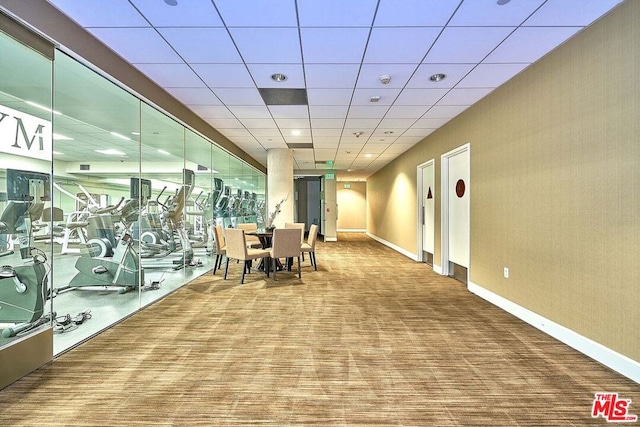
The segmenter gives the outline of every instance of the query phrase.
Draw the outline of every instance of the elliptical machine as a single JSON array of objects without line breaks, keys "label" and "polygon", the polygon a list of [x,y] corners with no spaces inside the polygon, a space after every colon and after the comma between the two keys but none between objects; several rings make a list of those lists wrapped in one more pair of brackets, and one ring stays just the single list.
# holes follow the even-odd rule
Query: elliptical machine
[{"label": "elliptical machine", "polygon": [[[20,246],[20,258],[27,261],[18,266],[4,265],[0,267],[0,323],[14,323],[13,327],[2,329],[2,337],[7,338],[49,322],[50,316],[43,316],[47,289],[47,260],[44,252],[32,247],[32,222],[41,217],[44,201],[50,200],[49,175],[42,173],[7,169],[7,197],[9,201],[0,218],[0,233],[6,236],[17,235]],[[36,201],[39,194],[40,200]]]}]

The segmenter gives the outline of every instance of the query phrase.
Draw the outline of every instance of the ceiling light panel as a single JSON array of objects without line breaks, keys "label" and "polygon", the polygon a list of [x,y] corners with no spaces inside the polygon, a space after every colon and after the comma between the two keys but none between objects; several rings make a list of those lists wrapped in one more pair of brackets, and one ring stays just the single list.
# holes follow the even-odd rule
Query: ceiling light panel
[{"label": "ceiling light panel", "polygon": [[408,28],[373,28],[368,44],[364,61],[366,63],[420,63],[440,32],[440,28],[433,27],[421,28]]},{"label": "ceiling light panel", "polygon": [[85,27],[149,27],[149,24],[128,1],[91,2],[86,2],[74,0],[49,0],[51,2],[81,25]]},{"label": "ceiling light panel", "polygon": [[[215,0],[214,2],[218,9],[223,20],[227,26],[232,27],[297,27],[297,20],[294,0],[281,0],[277,1],[267,0],[251,0],[249,8],[246,2],[238,2],[238,0]],[[237,7],[240,3],[244,7]]]},{"label": "ceiling light panel", "polygon": [[347,63],[358,64],[361,62],[369,32],[369,28],[301,28],[302,40],[302,45],[305,62],[310,64],[317,63]]},{"label": "ceiling light panel", "polygon": [[[223,25],[215,8],[210,0],[179,0],[177,6],[173,7],[164,6],[157,0],[130,0],[144,15],[147,20],[153,25],[159,27],[222,27]],[[102,2],[92,2],[99,5]],[[104,2],[109,4],[114,2]]]},{"label": "ceiling light panel", "polygon": [[443,32],[425,59],[424,63],[468,63],[479,62],[512,32],[515,28],[509,27],[447,27]]},{"label": "ceiling light panel", "polygon": [[437,7],[433,2],[421,0],[381,0],[374,24],[376,27],[381,26],[444,26],[452,15],[459,3],[458,1],[442,2],[437,2]]},{"label": "ceiling light panel", "polygon": [[184,62],[157,32],[151,28],[92,28],[88,30],[99,39],[108,45],[127,61],[133,63],[182,63]]},{"label": "ceiling light panel", "polygon": [[224,28],[158,28],[159,32],[187,63],[242,63],[242,59],[227,32]]},{"label": "ceiling light panel", "polygon": [[249,64],[254,63],[276,64],[281,63],[301,63],[302,61],[297,28],[230,28],[232,38],[237,45],[245,62]]},{"label": "ceiling light panel", "polygon": [[494,0],[474,0],[470,1],[464,1],[456,12],[448,25],[455,26],[518,26],[532,14],[546,0],[511,1],[508,5],[501,6]]},{"label": "ceiling light panel", "polygon": [[185,64],[132,64],[162,87],[207,87],[198,76]]},{"label": "ceiling light panel", "polygon": [[321,1],[313,0],[298,0],[298,8],[300,23],[300,27],[366,27],[371,26],[376,8],[377,0],[325,0]]},{"label": "ceiling light panel", "polygon": [[488,56],[485,62],[521,62],[530,63],[534,62],[578,32],[582,28],[574,27],[521,27],[512,34],[493,52]]}]

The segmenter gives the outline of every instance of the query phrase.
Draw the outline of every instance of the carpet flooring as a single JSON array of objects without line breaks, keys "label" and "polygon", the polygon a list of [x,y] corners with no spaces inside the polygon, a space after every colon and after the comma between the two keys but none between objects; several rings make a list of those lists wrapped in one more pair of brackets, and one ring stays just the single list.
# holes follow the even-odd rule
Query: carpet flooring
[{"label": "carpet flooring", "polygon": [[610,391],[632,401],[628,412],[640,415],[640,386],[546,335],[468,292],[460,282],[433,273],[428,265],[414,262],[362,234],[340,233],[338,242],[317,244],[318,272],[304,261],[301,280],[296,273],[280,272],[277,283],[254,271],[239,285],[241,265],[230,263],[228,280],[222,280],[222,272],[203,276],[146,309],[55,359],[49,364],[0,391],[0,426],[225,426],[245,425],[278,426],[568,426],[607,425],[605,419],[590,417],[595,392]]}]

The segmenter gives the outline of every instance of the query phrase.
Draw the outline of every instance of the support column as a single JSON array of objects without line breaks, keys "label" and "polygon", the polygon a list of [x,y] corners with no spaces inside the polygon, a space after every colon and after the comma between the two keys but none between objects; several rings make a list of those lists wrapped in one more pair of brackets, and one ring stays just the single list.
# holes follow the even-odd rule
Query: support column
[{"label": "support column", "polygon": [[269,224],[271,217],[275,210],[277,204],[286,199],[280,206],[280,211],[276,216],[272,224],[278,228],[284,228],[285,222],[294,222],[294,194],[293,163],[293,150],[282,148],[273,148],[267,150],[267,214],[266,223]]},{"label": "support column", "polygon": [[322,232],[325,242],[337,241],[337,219],[338,215],[337,196],[337,189],[335,177],[335,172],[334,172],[324,174],[322,185],[323,200],[322,207],[322,217],[323,221]]}]

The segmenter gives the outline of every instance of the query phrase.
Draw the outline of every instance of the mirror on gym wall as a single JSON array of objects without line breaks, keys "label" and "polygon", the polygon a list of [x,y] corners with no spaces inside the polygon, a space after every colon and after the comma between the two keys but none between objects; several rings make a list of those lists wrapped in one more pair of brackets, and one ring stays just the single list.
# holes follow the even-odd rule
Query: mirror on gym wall
[{"label": "mirror on gym wall", "polygon": [[51,98],[52,68],[51,61],[0,32],[0,153],[0,259],[0,348],[25,337],[50,324],[51,302],[47,296],[49,289],[49,273],[51,269],[51,193],[52,119]]},{"label": "mirror on gym wall", "polygon": [[56,234],[53,240],[53,269],[52,294],[56,318],[54,324],[54,354],[63,351],[127,316],[139,308],[138,296],[141,271],[135,242],[130,232],[136,219],[136,209],[131,202],[131,180],[139,178],[140,144],[140,101],[114,84],[63,53],[57,52],[54,64],[54,110],[61,113],[54,115],[53,155],[54,159],[53,199],[57,209]]}]

